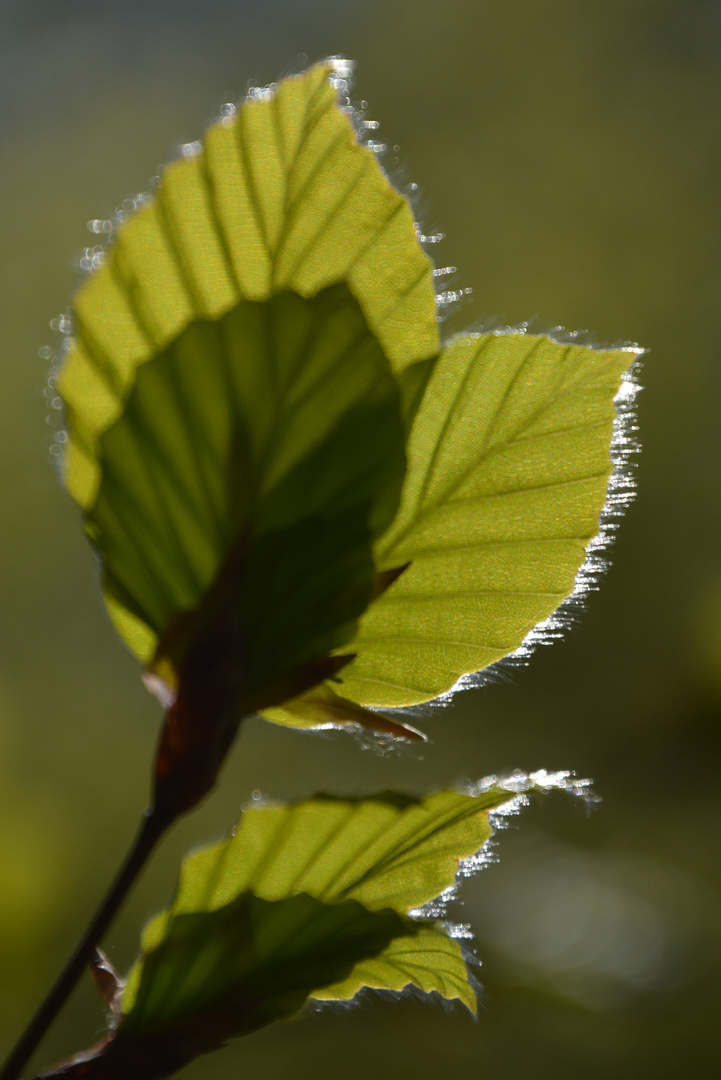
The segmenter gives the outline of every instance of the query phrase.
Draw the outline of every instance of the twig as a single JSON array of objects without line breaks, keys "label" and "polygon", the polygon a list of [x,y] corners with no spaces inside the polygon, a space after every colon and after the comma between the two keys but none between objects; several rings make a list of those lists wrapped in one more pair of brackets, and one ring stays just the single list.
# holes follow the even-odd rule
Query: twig
[{"label": "twig", "polygon": [[63,971],[17,1043],[0,1072],[0,1080],[17,1080],[24,1067],[74,988],[93,955],[96,947],[137,878],[154,847],[172,822],[171,818],[151,810],[146,812],[133,844],[114,882],[109,889],[96,914]]}]

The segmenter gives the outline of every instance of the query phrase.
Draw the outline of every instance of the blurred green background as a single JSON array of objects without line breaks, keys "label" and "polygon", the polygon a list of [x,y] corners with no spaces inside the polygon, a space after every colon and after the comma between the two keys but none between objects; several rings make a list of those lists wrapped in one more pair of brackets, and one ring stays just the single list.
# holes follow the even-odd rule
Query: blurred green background
[{"label": "blurred green background", "polygon": [[[548,796],[498,838],[501,862],[467,883],[453,915],[476,929],[485,995],[478,1021],[419,1001],[369,998],[351,1009],[325,1011],[261,1032],[187,1068],[186,1077],[427,1079],[450,1074],[662,1078],[720,1076],[719,712],[721,705],[720,323],[721,5],[717,0],[365,0],[124,0],[1,0],[0,9],[0,307],[2,311],[0,765],[0,1053],[8,1049],[83,926],[127,844],[145,802],[159,710],[140,684],[138,667],[114,637],[98,601],[95,562],[53,468],[43,347],[56,343],[48,321],[64,309],[79,274],[72,259],[94,240],[84,228],[141,189],[182,143],[197,138],[225,101],[334,52],[357,59],[356,99],[367,99],[397,177],[418,183],[420,221],[448,236],[433,252],[438,264],[459,267],[452,284],[474,290],[447,330],[488,321],[590,329],[593,342],[637,341],[649,348],[638,411],[644,447],[636,472],[640,491],[619,532],[610,570],[563,641],[421,720],[432,740],[425,749],[381,756],[345,735],[309,736],[249,721],[212,801],[175,829],[106,941],[110,956],[122,969],[130,963],[141,923],[169,897],[181,852],[228,829],[254,788],[277,797],[299,797],[323,789],[354,794],[392,786],[411,791],[515,768],[572,768],[594,778],[604,801],[590,816],[562,796]],[[89,1044],[102,1031],[103,1013],[87,984],[78,992],[39,1054],[38,1066]]]}]

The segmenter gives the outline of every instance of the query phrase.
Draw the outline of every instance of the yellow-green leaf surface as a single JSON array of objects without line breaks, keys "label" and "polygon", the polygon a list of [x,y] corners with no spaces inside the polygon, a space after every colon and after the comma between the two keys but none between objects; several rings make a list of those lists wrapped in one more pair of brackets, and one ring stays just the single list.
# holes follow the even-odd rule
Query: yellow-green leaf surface
[{"label": "yellow-green leaf surface", "polygon": [[207,131],[199,154],[168,165],[153,196],[118,229],[104,266],[76,293],[73,311],[74,340],[60,377],[70,436],[63,469],[69,491],[86,510],[93,505],[99,485],[98,440],[122,411],[139,367],[166,347],[195,319],[216,319],[244,300],[261,301],[288,289],[310,298],[327,285],[345,281],[396,372],[439,351],[431,263],[418,244],[410,205],[388,182],[371,150],[359,144],[350,119],[337,97],[345,65],[331,61],[248,97],[235,116],[225,117]]},{"label": "yellow-green leaf surface", "polygon": [[[156,917],[143,932],[143,954],[148,957],[161,947],[179,918],[224,910],[243,894],[278,903],[299,895],[310,896],[326,905],[343,905],[353,901],[372,914],[391,910],[403,917],[436,898],[455,883],[459,860],[476,854],[491,834],[487,813],[512,797],[505,788],[492,788],[476,796],[441,790],[421,800],[388,793],[357,801],[322,796],[291,806],[274,805],[246,810],[234,835],[185,859],[172,908]],[[323,986],[314,987],[324,998],[348,999],[365,986],[398,991],[407,986],[459,999],[473,1011],[476,1005],[459,944],[428,920],[412,934],[395,932],[374,957],[358,958],[360,966]],[[142,962],[131,974],[122,1009],[131,1014],[144,976]]]},{"label": "yellow-green leaf surface", "polygon": [[368,709],[335,693],[329,683],[325,682],[300,695],[283,702],[282,706],[263,709],[261,715],[265,718],[283,725],[309,729],[348,727],[359,727],[386,735],[414,740],[425,740],[423,733],[401,721],[398,715],[390,716]]},{"label": "yellow-green leaf surface", "polygon": [[567,772],[540,772],[484,779],[465,793],[441,790],[421,799],[390,792],[354,801],[323,795],[292,805],[255,806],[244,811],[237,829],[227,838],[184,859],[174,901],[144,928],[140,956],[124,985],[113,979],[112,1028],[98,1046],[60,1066],[52,1075],[101,1080],[131,1076],[141,1080],[158,1080],[227,1041],[298,1013],[307,1001],[349,1000],[365,988],[399,993],[408,988],[460,1002],[475,1014],[476,999],[459,941],[451,936],[452,928],[438,922],[459,878],[481,868],[485,861],[482,849],[491,832],[489,811],[511,812],[527,802],[529,793],[562,790],[590,799],[588,783]]},{"label": "yellow-green leaf surface", "polygon": [[556,343],[543,336],[491,333],[458,337],[443,350],[415,419],[407,450],[409,463],[398,515],[375,549],[379,569],[411,562],[407,571],[365,612],[350,648],[358,657],[343,673],[339,694],[367,706],[403,706],[431,699],[452,687],[462,675],[480,670],[518,648],[531,629],[551,614],[572,591],[589,542],[596,535],[612,469],[610,450],[615,416],[614,397],[639,350],[628,348],[605,350]]},{"label": "yellow-green leaf surface", "polygon": [[448,1000],[458,999],[475,1016],[477,1006],[475,992],[469,981],[468,972],[459,941],[436,928],[421,927],[415,935],[395,938],[376,956],[358,961],[347,978],[313,992],[313,998],[320,1001],[348,1001],[364,988],[400,993],[410,986],[425,994],[435,993]]}]

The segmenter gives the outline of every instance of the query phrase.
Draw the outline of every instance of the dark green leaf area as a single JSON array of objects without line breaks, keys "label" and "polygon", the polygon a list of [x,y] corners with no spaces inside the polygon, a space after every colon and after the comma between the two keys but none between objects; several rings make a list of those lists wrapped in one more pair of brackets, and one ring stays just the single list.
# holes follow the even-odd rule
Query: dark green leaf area
[{"label": "dark green leaf area", "polygon": [[249,694],[264,689],[278,674],[290,671],[345,644],[354,634],[357,620],[371,600],[374,569],[369,532],[362,505],[330,518],[311,518],[270,534],[251,546],[237,601],[244,626],[248,628],[243,650],[248,672]]},{"label": "dark green leaf area", "polygon": [[178,1032],[196,1041],[199,1052],[299,1011],[311,993],[348,976],[357,962],[378,955],[396,938],[414,936],[416,926],[390,909],[372,912],[354,900],[329,905],[304,893],[278,901],[267,901],[245,891],[231,903],[215,911],[177,915],[169,922],[162,942],[144,958],[140,980],[132,1009],[121,1021],[117,1040],[149,1034]]},{"label": "dark green leaf area", "polygon": [[405,472],[404,421],[419,375],[400,388],[355,299],[344,285],[334,285],[309,300],[287,291],[262,302],[244,301],[218,320],[195,320],[165,351],[141,366],[122,415],[100,439],[102,478],[96,500],[87,518],[87,529],[102,557],[108,590],[161,640],[178,614],[196,611],[230,558],[236,564],[236,602],[242,625],[252,628],[247,647],[273,667],[304,662],[348,639],[372,592],[372,544],[394,518]]},{"label": "dark green leaf area", "polygon": [[426,390],[440,356],[435,356],[430,358],[418,361],[406,367],[397,376],[401,399],[401,406],[402,418],[407,438],[410,434],[414,421],[422,403]]}]

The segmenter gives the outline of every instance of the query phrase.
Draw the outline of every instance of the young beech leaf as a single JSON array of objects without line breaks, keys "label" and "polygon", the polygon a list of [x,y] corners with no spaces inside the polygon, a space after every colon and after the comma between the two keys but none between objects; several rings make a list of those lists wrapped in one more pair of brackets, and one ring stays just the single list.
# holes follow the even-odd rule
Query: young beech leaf
[{"label": "young beech leaf", "polygon": [[[269,720],[301,726],[361,724],[399,735],[398,721],[369,714],[366,707],[403,706],[426,701],[515,649],[571,593],[607,495],[615,397],[634,349],[599,351],[521,334],[465,335],[439,351],[431,265],[420,247],[408,202],[390,186],[372,152],[358,142],[345,100],[347,64],[331,61],[251,97],[208,131],[199,153],[167,167],[152,198],[120,225],[101,268],[74,299],[74,339],[60,376],[69,433],[64,468],[68,488],[86,512],[86,527],[103,560],[105,603],[122,637],[172,696],[185,658],[224,648],[236,657],[222,705],[227,714],[266,708]],[[332,651],[341,652],[336,667],[321,668]],[[233,725],[216,724],[223,746]],[[209,689],[195,678],[193,692],[199,700]],[[330,673],[334,685],[316,685]]]},{"label": "young beech leaf", "polygon": [[425,994],[434,993],[448,1000],[456,999],[475,1016],[477,1009],[476,993],[472,984],[461,944],[437,926],[419,926],[414,936],[394,938],[380,954],[367,960],[361,959],[353,968],[350,976],[331,985],[314,991],[313,998],[319,1001],[349,1001],[364,988],[399,993],[410,988]]},{"label": "young beech leaf", "polygon": [[491,333],[458,337],[445,348],[428,385],[408,442],[408,466],[399,512],[374,551],[380,569],[409,562],[408,570],[363,614],[356,638],[347,646],[358,658],[343,671],[338,693],[365,706],[403,706],[428,700],[448,690],[464,675],[479,670],[517,649],[531,629],[551,614],[572,591],[588,545],[598,531],[612,467],[610,453],[617,395],[624,375],[640,350],[630,348],[603,350],[557,343],[540,336]]},{"label": "young beech leaf", "polygon": [[[93,505],[100,481],[97,441],[121,413],[140,366],[170,344],[188,324],[199,319],[217,319],[245,299],[262,301],[285,289],[309,298],[330,284],[345,280],[396,374],[437,354],[439,344],[431,263],[418,244],[411,207],[386,179],[373,152],[358,142],[349,115],[337,98],[344,87],[338,62],[329,61],[264,91],[252,93],[234,116],[225,117],[207,131],[199,154],[168,165],[152,198],[118,228],[104,265],[74,297],[74,343],[63,369],[60,386],[66,406],[70,439],[63,470],[69,491],[86,510]],[[423,381],[419,374],[406,380],[411,402]]]},{"label": "young beech leaf", "polygon": [[421,799],[389,792],[363,799],[347,799],[323,795],[292,805],[271,805],[246,809],[234,835],[187,857],[182,866],[177,891],[171,911],[156,918],[145,931],[144,948],[151,948],[161,937],[168,918],[179,913],[213,910],[230,902],[241,891],[251,891],[262,899],[277,900],[303,891],[330,904],[354,898],[372,911],[390,907],[405,914],[435,899],[455,882],[459,859],[475,854],[491,835],[487,813],[512,797],[507,787],[492,786],[478,796],[448,790],[436,792]]},{"label": "young beech leaf", "polygon": [[354,900],[329,905],[303,892],[278,901],[268,901],[245,891],[221,909],[171,916],[161,942],[144,954],[134,987],[132,1008],[124,1010],[111,1032],[98,1046],[45,1075],[56,1077],[84,1077],[88,1080],[154,1080],[176,1071],[201,1053],[218,1049],[231,1037],[249,1034],[273,1021],[290,1017],[304,1007],[311,991],[347,977],[357,963],[380,954],[393,939],[417,935],[420,927],[391,910],[370,911]]},{"label": "young beech leaf", "polygon": [[[197,674],[185,679],[186,697],[215,699],[212,752],[194,798],[210,783],[242,714],[292,699],[340,666],[323,659],[354,635],[358,616],[400,567],[376,574],[371,547],[396,514],[405,466],[404,445],[439,349],[431,262],[420,248],[409,203],[389,183],[372,151],[359,142],[345,101],[347,64],[332,60],[249,98],[207,132],[200,153],[165,168],[154,195],[118,226],[103,265],[74,297],[74,336],[59,381],[69,431],[63,470],[68,488],[86,512],[85,527],[102,559],[105,604],[122,638],[147,666],[148,683],[166,704],[172,704],[187,657]],[[181,702],[187,720],[176,726],[177,762],[197,743],[198,718]],[[217,670],[208,680],[199,669],[206,654]]]},{"label": "young beech leaf", "polygon": [[267,1024],[299,1012],[313,990],[347,977],[357,963],[380,954],[393,939],[416,935],[417,925],[392,910],[371,911],[353,899],[329,905],[303,892],[272,902],[245,891],[220,909],[171,917],[161,942],[144,957],[133,1005],[123,1014],[118,1035],[119,1050],[127,1040],[141,1046],[143,1039],[163,1040],[172,1055],[173,1042],[193,1051],[191,1055],[216,1048],[230,1037],[247,1034]]},{"label": "young beech leaf", "polygon": [[37,1080],[84,1078],[88,1080],[154,1080],[176,1070],[200,1054],[276,1020],[295,1015],[309,999],[347,1001],[366,987],[399,993],[407,988],[460,1001],[475,1014],[476,999],[460,943],[448,934],[453,929],[437,922],[459,878],[484,866],[483,847],[491,834],[489,811],[511,812],[526,804],[530,793],[562,790],[589,798],[588,781],[542,770],[529,776],[518,772],[505,779],[487,778],[466,792],[440,791],[421,799],[390,792],[355,801],[324,795],[293,805],[255,806],[245,811],[233,835],[184,859],[173,904],[149,923],[143,932],[141,956],[132,968],[108,1034],[97,1046],[50,1071]]},{"label": "young beech leaf", "polygon": [[[443,790],[420,800],[390,792],[354,801],[324,795],[292,806],[274,805],[246,810],[234,835],[185,859],[173,905],[150,923],[143,934],[143,951],[147,956],[162,945],[174,920],[180,916],[224,909],[245,891],[266,900],[277,902],[305,893],[330,906],[356,900],[367,911],[381,913],[390,909],[404,918],[454,885],[460,860],[475,855],[492,834],[487,813],[510,799],[509,789],[497,785],[476,796]],[[341,1000],[351,998],[365,986],[398,991],[407,986],[459,1000],[475,1012],[475,996],[468,980],[460,945],[431,922],[417,923],[413,934],[394,934],[385,947],[357,964],[343,977],[313,989],[310,996]],[[131,972],[122,1005],[124,1013],[132,1014],[145,970],[142,964]]]},{"label": "young beech leaf", "polygon": [[246,810],[233,836],[185,858],[173,904],[148,924],[142,937],[142,955],[130,973],[114,1028],[99,1046],[48,1075],[106,1080],[127,1075],[146,1080],[164,1075],[227,1040],[298,1012],[311,997],[346,1001],[366,986],[399,992],[408,986],[461,1001],[474,1013],[476,1005],[460,946],[432,919],[413,911],[455,885],[460,860],[475,855],[491,835],[487,813],[513,797],[501,784],[474,795],[442,790],[422,799],[390,793],[353,801],[323,795],[294,805],[273,805]]}]

